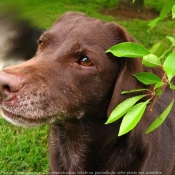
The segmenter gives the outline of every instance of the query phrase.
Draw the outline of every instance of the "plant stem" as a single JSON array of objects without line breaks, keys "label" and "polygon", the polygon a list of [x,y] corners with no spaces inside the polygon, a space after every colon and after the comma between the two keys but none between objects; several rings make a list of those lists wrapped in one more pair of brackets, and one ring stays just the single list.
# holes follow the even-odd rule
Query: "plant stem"
[{"label": "plant stem", "polygon": [[[162,91],[164,91],[166,86],[164,85],[167,85],[167,77],[166,73],[164,73],[162,78],[161,81],[165,84],[161,87]],[[168,83],[169,85],[169,82]]]},{"label": "plant stem", "polygon": [[151,102],[151,106],[149,112],[152,112],[153,108],[158,96],[156,95],[154,98],[152,104]]},{"label": "plant stem", "polygon": [[[168,83],[164,80],[166,80],[166,73],[164,73],[161,80],[164,84],[162,87],[157,89],[157,90],[162,89],[162,91],[164,91],[166,86],[164,86]],[[153,97],[153,103],[152,101],[151,106],[149,111],[150,113],[153,109],[155,103],[158,97],[158,95],[156,95]],[[155,93],[156,94],[156,91],[152,91]]]}]

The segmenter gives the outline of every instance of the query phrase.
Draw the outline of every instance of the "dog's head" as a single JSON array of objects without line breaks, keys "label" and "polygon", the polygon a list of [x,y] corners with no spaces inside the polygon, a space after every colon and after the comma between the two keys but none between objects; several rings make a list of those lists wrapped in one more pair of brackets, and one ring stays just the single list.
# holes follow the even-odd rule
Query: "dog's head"
[{"label": "dog's head", "polygon": [[62,16],[48,31],[44,32],[38,40],[38,49],[35,56],[30,60],[19,65],[6,68],[0,72],[1,98],[1,104],[3,116],[9,121],[17,125],[28,126],[33,126],[46,123],[61,122],[74,118],[93,117],[100,118],[110,114],[117,104],[127,97],[119,95],[122,90],[128,90],[136,88],[140,86],[136,80],[131,75],[144,70],[139,59],[133,59],[117,58],[110,54],[104,53],[108,48],[118,43],[129,41],[134,41],[129,35],[124,28],[113,23],[108,23],[88,17],[80,13],[73,13],[69,12]]}]

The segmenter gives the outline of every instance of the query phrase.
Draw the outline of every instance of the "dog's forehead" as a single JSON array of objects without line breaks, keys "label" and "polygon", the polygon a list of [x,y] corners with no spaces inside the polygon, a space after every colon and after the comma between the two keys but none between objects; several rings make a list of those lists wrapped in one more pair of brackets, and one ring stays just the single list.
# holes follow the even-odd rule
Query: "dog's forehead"
[{"label": "dog's forehead", "polygon": [[[47,52],[52,53],[54,52],[55,55],[62,55],[67,54],[67,56],[70,52],[71,54],[76,52],[85,54],[86,51],[90,52],[99,56],[99,54],[105,54],[106,50],[108,49],[117,42],[115,39],[116,37],[111,27],[109,27],[109,23],[83,15],[75,14],[77,15],[63,15],[50,29],[43,33],[39,40],[41,50],[46,54]],[[115,30],[118,30],[116,26],[115,25]],[[78,44],[78,49],[77,47]]]},{"label": "dog's forehead", "polygon": [[61,35],[62,37],[64,36],[79,37],[81,34],[81,38],[86,37],[90,38],[91,37],[92,39],[103,35],[104,38],[107,34],[108,33],[106,27],[105,22],[103,22],[100,20],[92,18],[85,16],[77,16],[75,17],[74,17],[66,19],[62,18],[62,19],[57,21],[51,28],[49,31],[49,32],[59,36]]},{"label": "dog's forehead", "polygon": [[82,45],[82,47],[87,46],[92,46],[96,45],[105,51],[106,50],[112,45],[111,43],[112,39],[111,36],[110,31],[107,30],[106,23],[100,20],[91,18],[86,16],[80,16],[66,19],[62,18],[62,19],[57,21],[54,25],[41,36],[41,40],[47,43],[52,42],[54,45],[54,47],[59,47],[63,45],[64,42],[64,47],[71,47],[69,46],[73,44],[73,45],[77,43]]}]

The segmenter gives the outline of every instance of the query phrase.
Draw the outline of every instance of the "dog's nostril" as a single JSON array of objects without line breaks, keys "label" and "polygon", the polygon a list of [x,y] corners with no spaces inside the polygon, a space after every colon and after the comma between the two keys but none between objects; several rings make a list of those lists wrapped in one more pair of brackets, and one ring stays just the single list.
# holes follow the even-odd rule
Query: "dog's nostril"
[{"label": "dog's nostril", "polygon": [[10,86],[6,85],[5,84],[2,88],[3,91],[6,91],[11,92],[11,90]]},{"label": "dog's nostril", "polygon": [[9,73],[4,71],[0,71],[0,91],[1,95],[0,98],[4,100],[6,99],[10,99],[19,91],[20,91],[23,86],[23,80],[20,76],[12,74]]},{"label": "dog's nostril", "polygon": [[7,97],[11,97],[12,92],[10,86],[6,85],[3,85],[1,88],[0,99],[3,100],[9,98]]}]

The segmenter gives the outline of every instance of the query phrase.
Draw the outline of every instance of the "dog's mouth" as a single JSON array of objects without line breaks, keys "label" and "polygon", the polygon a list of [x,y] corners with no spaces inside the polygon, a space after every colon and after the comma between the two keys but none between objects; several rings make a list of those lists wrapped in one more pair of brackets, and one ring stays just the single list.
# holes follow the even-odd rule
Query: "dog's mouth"
[{"label": "dog's mouth", "polygon": [[54,110],[54,111],[50,109],[50,104],[51,104],[44,93],[48,91],[44,90],[46,89],[41,87],[40,93],[34,89],[30,89],[32,90],[30,92],[26,91],[24,91],[20,93],[11,93],[9,96],[5,97],[0,93],[0,102],[1,114],[3,118],[14,125],[24,127],[35,127],[40,125],[49,124],[53,123],[58,118],[58,114],[56,110]]},{"label": "dog's mouth", "polygon": [[10,111],[5,109],[6,108],[1,107],[1,114],[3,118],[14,125],[22,127],[35,127],[41,125],[53,123],[55,120],[56,116],[52,115],[54,116],[45,116],[38,118],[27,118],[21,115],[15,114],[14,113]]}]

